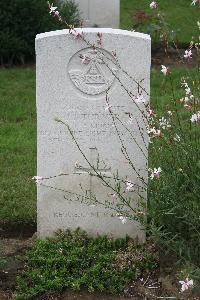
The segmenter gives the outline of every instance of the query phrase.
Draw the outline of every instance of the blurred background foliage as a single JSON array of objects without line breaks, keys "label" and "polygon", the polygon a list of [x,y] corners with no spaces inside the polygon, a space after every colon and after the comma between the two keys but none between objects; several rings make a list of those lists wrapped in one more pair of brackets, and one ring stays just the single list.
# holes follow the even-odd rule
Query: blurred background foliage
[{"label": "blurred background foliage", "polygon": [[[162,1],[158,0],[159,16],[149,8],[150,1],[142,0],[138,1],[134,0],[121,0],[121,29],[133,30],[147,33],[151,35],[153,48],[162,48],[166,46],[166,42],[173,46],[175,41],[179,48],[186,48],[194,35],[195,37],[198,33],[198,28],[196,22],[198,18],[200,9],[191,5],[190,1],[186,0],[177,0],[174,4],[174,0]],[[14,0],[10,1],[0,0],[0,66],[11,66],[14,64],[23,64],[34,60],[35,55],[34,44],[35,36],[39,33],[53,30],[66,28],[67,24],[62,24],[55,18],[50,15],[47,0]],[[77,6],[73,0],[52,0],[55,7],[56,5],[66,23],[80,26],[80,15]],[[167,32],[167,36],[163,36],[163,32]]]},{"label": "blurred background foliage", "polygon": [[[35,53],[34,46],[35,38],[36,34],[43,32],[59,29],[67,28],[66,24],[61,24],[58,20],[49,14],[49,8],[46,0],[14,0],[10,1],[0,0],[0,22],[1,26],[0,37],[0,59],[1,65],[10,66],[14,63],[18,63],[23,64],[33,58]],[[79,14],[77,6],[72,0],[65,1],[65,3],[61,2],[61,0],[54,1],[54,5],[58,7],[61,14],[68,24],[72,24],[79,25]]]},{"label": "blurred background foliage", "polygon": [[155,17],[155,10],[150,9],[149,5],[151,1],[143,0],[138,1],[136,0],[121,0],[121,29],[133,29],[137,31],[141,31],[150,34],[153,42],[158,42],[158,36],[163,26],[167,29],[168,33],[168,37],[171,42],[173,38],[177,42],[179,47],[183,48],[187,47],[193,36],[198,36],[198,30],[197,21],[200,15],[200,6],[196,5],[197,6],[191,5],[192,1],[188,0],[166,0],[168,1],[157,0],[159,13],[160,15],[159,19],[162,19],[162,23],[160,24],[157,17]]}]

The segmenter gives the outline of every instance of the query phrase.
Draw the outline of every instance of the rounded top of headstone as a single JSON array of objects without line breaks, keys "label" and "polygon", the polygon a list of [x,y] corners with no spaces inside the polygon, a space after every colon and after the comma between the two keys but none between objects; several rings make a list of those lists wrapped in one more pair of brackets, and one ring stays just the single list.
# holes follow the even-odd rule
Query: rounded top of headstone
[{"label": "rounded top of headstone", "polygon": [[[91,33],[96,33],[100,32],[104,34],[122,35],[127,36],[143,39],[147,40],[151,40],[151,39],[150,35],[133,31],[123,30],[119,29],[105,28],[75,28],[76,31],[81,33],[82,32],[86,33],[84,34]],[[68,35],[70,34],[69,29],[62,29],[64,30],[59,30],[42,33],[36,35],[36,40],[42,39],[50,37],[60,36],[64,35]]]}]

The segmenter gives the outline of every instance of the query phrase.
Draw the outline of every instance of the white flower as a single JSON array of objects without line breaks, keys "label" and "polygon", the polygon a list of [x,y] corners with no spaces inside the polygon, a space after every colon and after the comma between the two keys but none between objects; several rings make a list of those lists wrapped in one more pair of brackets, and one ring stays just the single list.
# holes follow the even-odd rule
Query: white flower
[{"label": "white flower", "polygon": [[150,177],[153,181],[154,178],[159,179],[162,171],[163,170],[159,167],[157,168],[152,169],[154,170],[150,169],[149,170],[151,173]]},{"label": "white flower", "polygon": [[129,192],[134,191],[134,184],[132,182],[128,181],[126,183],[126,190]]},{"label": "white flower", "polygon": [[174,138],[175,143],[176,142],[180,142],[181,139],[179,135],[177,133]]},{"label": "white flower", "polygon": [[184,58],[192,58],[192,51],[190,50],[188,51],[187,49],[185,52]]},{"label": "white flower", "polygon": [[54,16],[60,17],[60,15],[59,11],[55,11],[54,14]]},{"label": "white flower", "polygon": [[200,21],[197,21],[197,25],[200,31]]},{"label": "white flower", "polygon": [[106,103],[105,111],[107,111],[111,112],[112,105],[111,105],[108,103]]},{"label": "white flower", "polygon": [[159,118],[160,125],[162,129],[170,128],[171,126],[167,120],[163,117],[160,119]]},{"label": "white flower", "polygon": [[193,287],[193,280],[189,280],[187,277],[185,281],[180,281],[178,282],[182,285],[181,290],[181,292],[185,292],[184,291],[189,289],[189,288]]},{"label": "white flower", "polygon": [[188,87],[185,89],[186,95],[190,95],[191,93],[191,89]]},{"label": "white flower", "polygon": [[50,15],[54,14],[53,15],[53,16],[58,18],[59,21],[62,21],[62,17],[60,15],[59,11],[57,11],[57,7],[52,5],[54,4],[52,2],[51,6],[49,2],[47,2],[49,7],[50,12],[49,10]]},{"label": "white flower", "polygon": [[167,111],[167,113],[170,117],[171,116],[173,115],[172,111]]},{"label": "white flower", "polygon": [[150,4],[150,8],[152,9],[156,9],[158,5],[157,5],[156,1],[152,1]]},{"label": "white flower", "polygon": [[186,89],[188,86],[188,84],[184,78],[182,83],[181,81],[181,86],[184,86]]},{"label": "white flower", "polygon": [[200,122],[200,111],[196,112],[198,113],[192,115],[191,119],[190,119],[192,123],[199,122]]},{"label": "white flower", "polygon": [[191,6],[192,5],[197,5],[195,4],[199,1],[197,0],[192,0]]},{"label": "white flower", "polygon": [[122,224],[128,223],[127,222],[127,218],[123,216],[122,216],[117,217],[121,220]]},{"label": "white flower", "polygon": [[78,32],[76,29],[72,28],[70,28],[69,31],[70,34],[74,36],[74,38],[78,38],[76,39],[82,38],[84,34],[82,30],[82,32]]},{"label": "white flower", "polygon": [[87,64],[90,62],[90,58],[86,55],[84,54],[80,54],[80,56],[79,56],[81,60],[82,63]]},{"label": "white flower", "polygon": [[53,4],[53,2],[50,6],[49,4],[49,9],[50,9],[49,13],[51,14],[56,12],[57,8],[56,5],[54,8]]},{"label": "white flower", "polygon": [[163,65],[160,66],[162,67],[161,71],[165,77],[167,75],[169,70],[168,67],[167,67]]},{"label": "white flower", "polygon": [[148,118],[152,118],[156,116],[155,112],[151,109],[148,107],[147,112],[147,116]]},{"label": "white flower", "polygon": [[146,215],[144,211],[137,211],[137,215],[140,216],[145,216]]},{"label": "white flower", "polygon": [[37,184],[40,183],[41,180],[46,179],[44,178],[39,176],[35,176],[31,179],[35,180],[36,185]]},{"label": "white flower", "polygon": [[154,126],[153,128],[149,128],[148,132],[149,136],[154,137],[161,137],[162,135],[161,130],[160,129],[156,129]]}]

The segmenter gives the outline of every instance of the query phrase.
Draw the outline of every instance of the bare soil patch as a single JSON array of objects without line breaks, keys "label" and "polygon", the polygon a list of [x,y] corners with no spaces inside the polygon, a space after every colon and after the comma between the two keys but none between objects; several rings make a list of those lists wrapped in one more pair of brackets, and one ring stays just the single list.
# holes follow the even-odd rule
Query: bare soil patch
[{"label": "bare soil patch", "polygon": [[158,47],[159,48],[153,48],[152,51],[152,66],[157,68],[158,67],[160,68],[161,65],[163,65],[175,68],[186,68],[190,69],[191,68],[195,68],[198,64],[199,63],[197,54],[196,50],[193,50],[193,55],[191,59],[185,59],[184,57],[185,49],[177,49],[170,47],[166,50]]}]

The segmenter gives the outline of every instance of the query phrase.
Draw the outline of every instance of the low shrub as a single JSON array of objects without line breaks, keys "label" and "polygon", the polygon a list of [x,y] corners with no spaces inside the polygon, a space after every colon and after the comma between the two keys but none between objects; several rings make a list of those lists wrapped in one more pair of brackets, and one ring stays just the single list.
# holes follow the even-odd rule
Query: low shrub
[{"label": "low shrub", "polygon": [[105,236],[100,236],[96,238],[90,238],[83,232],[79,230],[73,232],[62,232],[54,239],[38,240],[32,249],[27,254],[25,262],[25,270],[17,277],[17,284],[18,294],[14,299],[37,299],[37,296],[48,291],[60,291],[66,288],[77,290],[82,288],[86,288],[90,291],[104,291],[112,293],[118,293],[122,291],[127,283],[141,275],[143,271],[151,270],[157,268],[157,255],[152,246],[136,246],[131,239],[127,238],[123,239],[112,240]]},{"label": "low shrub", "polygon": [[[35,36],[39,33],[53,30],[66,28],[67,25],[61,24],[57,19],[50,17],[48,5],[46,0],[16,0],[8,1],[0,0],[0,22],[2,29],[0,32],[0,55],[1,65],[11,65],[17,62],[23,63],[28,60],[34,58],[34,52],[35,54],[34,46]],[[72,0],[66,1],[63,3],[59,0],[54,1],[54,5],[58,6],[61,13],[68,24],[72,24],[79,25],[79,15],[77,7]]]}]

